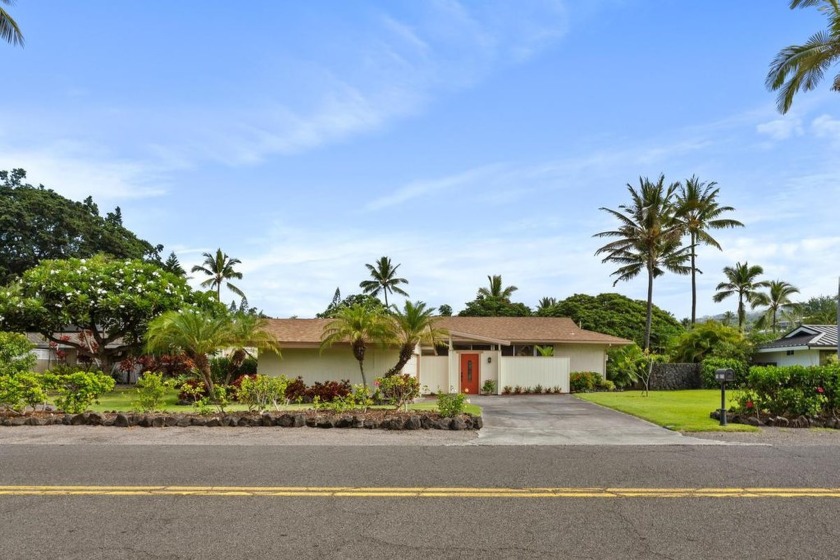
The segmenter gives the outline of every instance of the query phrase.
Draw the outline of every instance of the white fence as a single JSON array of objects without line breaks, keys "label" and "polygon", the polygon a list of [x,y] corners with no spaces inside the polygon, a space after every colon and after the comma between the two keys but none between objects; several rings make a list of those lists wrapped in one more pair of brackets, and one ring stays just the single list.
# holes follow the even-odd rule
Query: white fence
[{"label": "white fence", "polygon": [[419,378],[421,387],[426,386],[426,391],[435,392],[448,392],[450,387],[449,374],[449,358],[446,356],[422,356],[419,361]]},{"label": "white fence", "polygon": [[570,368],[570,359],[566,357],[501,357],[500,362],[498,384],[497,388],[500,393],[505,386],[513,387],[518,386],[526,388],[540,385],[545,388],[552,387],[560,387],[565,394],[570,392],[569,380]]}]

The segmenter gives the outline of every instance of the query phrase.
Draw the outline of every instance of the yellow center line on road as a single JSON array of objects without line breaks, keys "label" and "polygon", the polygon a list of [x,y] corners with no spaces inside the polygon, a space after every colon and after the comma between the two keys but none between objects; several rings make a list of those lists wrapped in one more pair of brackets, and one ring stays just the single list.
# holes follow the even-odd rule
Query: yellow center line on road
[{"label": "yellow center line on road", "polygon": [[696,488],[644,488],[600,487],[513,488],[425,487],[287,487],[235,486],[91,486],[75,485],[59,486],[37,485],[21,485],[17,486],[0,486],[0,496],[155,496],[255,497],[410,498],[522,498],[546,499],[637,498],[840,498],[840,488],[733,487],[729,488],[700,487]]}]

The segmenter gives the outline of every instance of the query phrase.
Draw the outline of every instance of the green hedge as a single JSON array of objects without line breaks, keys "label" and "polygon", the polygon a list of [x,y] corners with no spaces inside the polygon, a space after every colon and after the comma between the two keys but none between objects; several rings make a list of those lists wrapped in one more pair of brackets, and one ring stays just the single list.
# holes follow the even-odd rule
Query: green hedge
[{"label": "green hedge", "polygon": [[604,379],[598,372],[572,372],[570,375],[570,392],[610,391],[615,389],[615,384],[611,381]]},{"label": "green hedge", "polygon": [[735,374],[735,381],[732,387],[743,387],[747,380],[750,370],[750,366],[745,362],[731,358],[717,358],[713,357],[703,360],[701,370],[701,380],[703,389],[714,389],[720,387],[720,383],[715,380],[714,374],[716,369],[732,369]]},{"label": "green hedge", "polygon": [[751,367],[742,391],[738,395],[736,408],[741,412],[752,413],[761,412],[775,415],[794,416],[804,415],[809,416],[832,415],[840,411],[840,364],[820,366],[789,366],[785,367],[765,366],[755,366]]}]

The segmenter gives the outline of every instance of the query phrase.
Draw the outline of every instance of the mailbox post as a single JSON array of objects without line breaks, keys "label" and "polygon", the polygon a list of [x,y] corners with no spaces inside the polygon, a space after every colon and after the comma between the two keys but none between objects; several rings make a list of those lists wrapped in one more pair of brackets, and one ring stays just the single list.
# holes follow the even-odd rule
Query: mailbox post
[{"label": "mailbox post", "polygon": [[726,401],[725,397],[726,391],[726,383],[734,381],[735,375],[734,370],[726,368],[727,369],[715,369],[715,378],[721,385],[721,397],[720,420],[720,426],[727,426],[726,409]]}]

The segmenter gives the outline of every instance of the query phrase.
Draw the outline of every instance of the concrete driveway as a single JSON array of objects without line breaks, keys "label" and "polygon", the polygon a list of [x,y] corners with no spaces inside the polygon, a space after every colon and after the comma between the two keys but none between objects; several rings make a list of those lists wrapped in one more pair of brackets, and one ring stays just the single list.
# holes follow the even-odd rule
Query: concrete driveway
[{"label": "concrete driveway", "polygon": [[469,401],[482,407],[483,411],[484,426],[473,443],[477,445],[708,445],[720,442],[688,437],[632,416],[577,399],[570,395],[523,395],[519,396],[472,396]]}]

